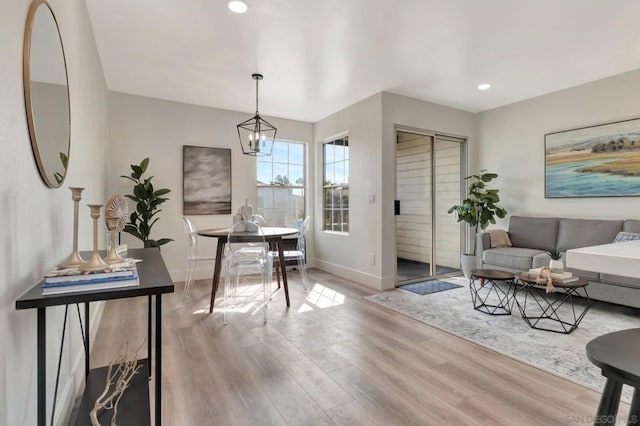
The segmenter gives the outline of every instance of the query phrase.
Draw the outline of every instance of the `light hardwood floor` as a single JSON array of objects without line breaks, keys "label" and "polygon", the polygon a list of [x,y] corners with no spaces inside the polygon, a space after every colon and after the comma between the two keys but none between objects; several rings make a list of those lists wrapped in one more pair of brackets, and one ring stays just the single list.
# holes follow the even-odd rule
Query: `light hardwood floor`
[{"label": "light hardwood floor", "polygon": [[[208,315],[209,282],[199,281],[194,284],[190,298],[182,302],[182,283],[177,284],[175,293],[163,297],[163,425],[312,425],[335,424],[366,425],[544,425],[592,423],[600,394],[368,302],[362,298],[373,291],[327,273],[311,269],[308,278],[313,288],[305,294],[296,271],[290,273],[291,308],[286,310],[283,292],[275,295],[270,306],[268,324],[263,326],[261,313],[255,305],[246,313],[233,313],[227,326],[223,326],[222,313],[219,309]],[[139,343],[146,339],[146,298],[108,301],[91,356],[93,365],[105,365],[115,358],[122,343],[127,339]]]}]

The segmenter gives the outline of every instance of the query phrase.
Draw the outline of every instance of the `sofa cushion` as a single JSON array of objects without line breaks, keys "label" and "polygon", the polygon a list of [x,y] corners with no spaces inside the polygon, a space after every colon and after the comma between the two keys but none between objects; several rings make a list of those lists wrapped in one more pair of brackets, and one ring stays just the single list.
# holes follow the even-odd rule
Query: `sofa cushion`
[{"label": "sofa cushion", "polygon": [[560,219],[558,231],[557,247],[562,251],[575,248],[592,246],[611,243],[617,234],[622,228],[623,220],[600,220],[566,219]]},{"label": "sofa cushion", "polygon": [[535,249],[512,247],[502,247],[500,248],[494,248],[483,251],[482,257],[483,259],[483,263],[493,265],[514,269],[524,270],[526,271],[532,268],[532,263],[534,256],[545,252]]},{"label": "sofa cushion", "polygon": [[560,219],[556,218],[540,218],[513,216],[510,218],[509,231],[509,235],[511,242],[514,247],[518,247],[543,250],[552,250],[555,246],[558,233],[558,226]]},{"label": "sofa cushion", "polygon": [[621,285],[627,287],[640,288],[640,279],[638,278],[621,276],[617,275],[601,273],[600,276],[600,281],[603,283],[616,284]]},{"label": "sofa cushion", "polygon": [[640,220],[626,219],[621,230],[625,232],[640,233]]}]

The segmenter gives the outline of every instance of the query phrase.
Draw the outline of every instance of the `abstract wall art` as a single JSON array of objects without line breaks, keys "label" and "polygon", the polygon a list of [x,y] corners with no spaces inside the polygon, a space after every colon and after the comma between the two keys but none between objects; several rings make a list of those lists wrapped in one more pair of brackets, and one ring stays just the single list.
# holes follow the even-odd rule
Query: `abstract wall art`
[{"label": "abstract wall art", "polygon": [[184,145],[183,150],[183,215],[208,215],[231,214],[231,149],[190,146]]},{"label": "abstract wall art", "polygon": [[546,134],[545,138],[545,198],[607,197],[640,196],[640,118]]}]

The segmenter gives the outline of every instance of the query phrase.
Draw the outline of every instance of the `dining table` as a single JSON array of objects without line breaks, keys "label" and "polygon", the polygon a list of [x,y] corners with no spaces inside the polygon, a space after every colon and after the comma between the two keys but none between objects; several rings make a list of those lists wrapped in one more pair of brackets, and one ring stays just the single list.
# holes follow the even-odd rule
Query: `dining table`
[{"label": "dining table", "polygon": [[[284,289],[286,304],[290,308],[290,303],[284,253],[283,237],[297,234],[300,231],[296,228],[280,227],[261,227],[264,236],[264,240],[269,243],[271,250],[277,250],[279,257],[279,270],[282,275],[282,284]],[[218,228],[214,229],[206,229],[197,231],[198,236],[217,238],[217,245],[215,259],[214,276],[213,274],[209,313],[213,312],[214,303],[216,292],[218,291],[219,285],[224,247],[227,242],[230,228]],[[261,239],[263,236],[256,233],[256,237]]]}]

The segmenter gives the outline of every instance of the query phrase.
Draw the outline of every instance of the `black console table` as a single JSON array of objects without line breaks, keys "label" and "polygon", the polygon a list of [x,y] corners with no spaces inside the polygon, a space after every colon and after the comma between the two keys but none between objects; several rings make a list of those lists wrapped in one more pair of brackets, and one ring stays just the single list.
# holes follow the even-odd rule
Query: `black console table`
[{"label": "black console table", "polygon": [[[155,371],[155,426],[161,426],[161,405],[162,359],[161,355],[162,343],[162,294],[174,292],[174,286],[158,248],[148,248],[144,249],[130,249],[127,256],[143,260],[137,266],[140,284],[138,286],[50,295],[42,295],[42,282],[32,288],[16,301],[16,310],[37,308],[37,425],[46,426],[46,307],[84,303],[85,345],[85,375],[87,383],[85,392],[91,392],[92,384],[100,379],[91,380],[94,375],[104,374],[100,369],[90,370],[89,351],[90,347],[89,312],[89,302],[144,296],[148,296],[148,336],[147,359],[142,361],[146,366],[137,374],[142,376],[141,372],[146,371],[151,375],[152,331],[152,296],[155,296],[155,357],[154,361]],[[138,387],[146,400],[146,404],[127,403],[124,399],[139,397],[133,388],[124,393],[121,403],[122,421],[125,417],[123,406],[131,406],[148,411],[149,404],[148,386],[144,385]],[[142,424],[139,419],[145,417],[143,412],[142,417],[130,416],[135,420],[135,424]],[[146,414],[147,420],[150,424],[149,414]]]},{"label": "black console table", "polygon": [[586,346],[586,354],[588,359],[601,370],[602,375],[607,378],[594,423],[596,425],[615,425],[622,388],[624,384],[634,387],[634,391],[630,409],[627,419],[627,425],[640,425],[640,365],[639,361],[640,347],[640,328],[635,328],[609,333],[591,340]]}]

